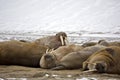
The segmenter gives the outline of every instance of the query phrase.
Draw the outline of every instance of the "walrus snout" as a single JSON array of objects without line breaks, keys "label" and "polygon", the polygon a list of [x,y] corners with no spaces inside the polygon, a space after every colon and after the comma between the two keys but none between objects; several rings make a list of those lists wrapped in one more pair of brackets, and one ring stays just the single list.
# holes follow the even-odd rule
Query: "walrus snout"
[{"label": "walrus snout", "polygon": [[60,39],[62,46],[70,44],[69,43],[67,38],[67,34],[64,32],[60,32],[55,35],[59,38],[57,39]]},{"label": "walrus snout", "polygon": [[97,63],[95,67],[99,73],[105,73],[106,71],[106,69],[105,64],[99,63]]},{"label": "walrus snout", "polygon": [[99,73],[105,73],[107,69],[107,64],[104,62],[97,62],[99,63],[95,62],[97,63],[88,63],[88,70],[91,71],[95,70],[96,71]]},{"label": "walrus snout", "polygon": [[56,66],[55,62],[56,64],[55,60],[56,62],[56,57],[52,54],[47,53],[43,55],[40,61],[40,66],[43,68],[49,69]]}]

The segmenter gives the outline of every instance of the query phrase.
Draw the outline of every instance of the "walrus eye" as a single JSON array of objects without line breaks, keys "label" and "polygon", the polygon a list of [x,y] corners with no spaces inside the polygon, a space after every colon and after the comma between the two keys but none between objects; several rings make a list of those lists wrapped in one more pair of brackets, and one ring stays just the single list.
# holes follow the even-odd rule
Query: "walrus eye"
[{"label": "walrus eye", "polygon": [[49,55],[45,55],[45,57],[44,55],[45,59],[50,58],[52,57]]},{"label": "walrus eye", "polygon": [[46,55],[44,56],[45,60],[50,61],[52,60],[52,56],[50,55]]},{"label": "walrus eye", "polygon": [[100,63],[97,63],[95,67],[99,73],[104,73],[105,71],[105,66]]}]

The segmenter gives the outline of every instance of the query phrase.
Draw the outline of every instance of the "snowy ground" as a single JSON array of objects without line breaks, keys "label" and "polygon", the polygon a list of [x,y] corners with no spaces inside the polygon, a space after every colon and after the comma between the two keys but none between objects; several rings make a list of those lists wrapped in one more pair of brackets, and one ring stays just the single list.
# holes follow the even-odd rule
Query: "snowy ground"
[{"label": "snowy ground", "polygon": [[22,33],[27,32],[38,32],[42,30],[45,31],[80,31],[100,32],[105,33],[119,33],[120,31],[120,22],[119,24],[120,18],[120,0],[0,0],[0,32],[8,31],[11,32],[18,32]]}]

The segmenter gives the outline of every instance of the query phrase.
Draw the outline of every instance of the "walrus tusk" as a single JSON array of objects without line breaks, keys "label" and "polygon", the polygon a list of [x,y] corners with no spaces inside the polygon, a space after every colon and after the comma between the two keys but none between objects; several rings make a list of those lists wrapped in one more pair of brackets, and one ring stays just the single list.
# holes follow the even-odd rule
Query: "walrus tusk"
[{"label": "walrus tusk", "polygon": [[66,44],[64,44],[63,36],[60,36],[60,41],[61,39],[62,46]]},{"label": "walrus tusk", "polygon": [[83,73],[95,72],[97,72],[97,70],[96,69],[92,69],[92,70],[83,71]]},{"label": "walrus tusk", "polygon": [[65,45],[69,45],[69,42],[66,36],[65,38]]},{"label": "walrus tusk", "polygon": [[46,49],[46,53],[50,53],[55,49],[51,48],[53,49]]},{"label": "walrus tusk", "polygon": [[53,48],[49,50],[50,53],[55,50],[53,49],[55,48]]},{"label": "walrus tusk", "polygon": [[46,49],[46,53],[50,52],[49,51],[49,49]]}]

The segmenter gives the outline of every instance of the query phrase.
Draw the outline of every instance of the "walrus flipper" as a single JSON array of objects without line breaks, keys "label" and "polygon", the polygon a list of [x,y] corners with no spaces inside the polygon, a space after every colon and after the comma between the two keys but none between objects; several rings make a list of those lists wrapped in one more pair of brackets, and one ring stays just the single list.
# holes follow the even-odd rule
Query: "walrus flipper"
[{"label": "walrus flipper", "polygon": [[50,70],[62,70],[67,69],[63,66],[61,65],[56,67],[55,67]]}]

